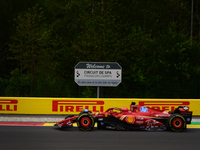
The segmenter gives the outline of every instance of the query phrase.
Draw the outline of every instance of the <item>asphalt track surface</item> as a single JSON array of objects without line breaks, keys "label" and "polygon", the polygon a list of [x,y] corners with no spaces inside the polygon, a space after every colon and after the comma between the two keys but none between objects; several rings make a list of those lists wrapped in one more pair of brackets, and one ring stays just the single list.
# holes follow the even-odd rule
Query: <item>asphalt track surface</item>
[{"label": "asphalt track surface", "polygon": [[97,130],[96,128],[91,131],[80,131],[77,127],[63,130],[50,126],[0,126],[0,149],[3,150],[17,149],[22,150],[60,150],[64,149],[71,150],[130,150],[128,149],[135,150],[172,150],[176,149],[187,150],[199,150],[200,138],[200,129],[191,128],[179,133],[175,132],[163,131],[121,131],[101,130]]}]

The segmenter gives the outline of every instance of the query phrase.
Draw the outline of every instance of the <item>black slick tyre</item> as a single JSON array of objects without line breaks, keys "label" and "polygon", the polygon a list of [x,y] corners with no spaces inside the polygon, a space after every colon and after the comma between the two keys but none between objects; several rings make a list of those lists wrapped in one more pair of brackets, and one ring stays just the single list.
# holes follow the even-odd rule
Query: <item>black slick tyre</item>
[{"label": "black slick tyre", "polygon": [[95,123],[94,120],[93,116],[88,113],[84,113],[80,115],[77,120],[77,125],[81,131],[89,131],[93,129]]},{"label": "black slick tyre", "polygon": [[175,132],[182,132],[186,127],[186,122],[183,116],[182,116],[178,114],[175,114],[171,115],[168,119],[168,129],[169,129]]}]

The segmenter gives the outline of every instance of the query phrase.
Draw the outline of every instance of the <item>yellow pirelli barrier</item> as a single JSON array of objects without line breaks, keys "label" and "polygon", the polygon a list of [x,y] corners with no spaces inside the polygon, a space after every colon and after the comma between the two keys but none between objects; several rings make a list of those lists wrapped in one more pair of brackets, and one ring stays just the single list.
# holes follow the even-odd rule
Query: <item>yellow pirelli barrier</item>
[{"label": "yellow pirelli barrier", "polygon": [[141,105],[145,106],[149,108],[154,108],[159,110],[168,111],[172,111],[179,106],[186,106],[190,107],[190,110],[193,111],[193,115],[200,115],[200,100],[198,99],[141,99],[128,99],[122,98],[118,99],[106,98],[55,98],[44,98],[24,97],[0,97],[0,114],[53,114],[57,115],[72,114],[76,114],[80,113],[83,109],[88,109],[92,111],[93,112],[103,112],[107,109],[111,107],[120,107],[118,108],[125,107],[130,107],[131,102],[136,102],[137,105]]}]

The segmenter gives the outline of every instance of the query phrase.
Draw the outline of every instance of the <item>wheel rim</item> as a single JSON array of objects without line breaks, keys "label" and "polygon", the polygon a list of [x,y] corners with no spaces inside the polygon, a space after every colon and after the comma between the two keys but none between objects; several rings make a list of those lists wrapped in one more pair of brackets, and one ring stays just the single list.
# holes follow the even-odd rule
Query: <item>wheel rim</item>
[{"label": "wheel rim", "polygon": [[179,118],[175,118],[172,123],[175,129],[176,127],[177,129],[182,127],[183,123],[183,121]]},{"label": "wheel rim", "polygon": [[91,124],[91,120],[87,117],[83,117],[80,122],[81,126],[85,128],[88,128]]}]

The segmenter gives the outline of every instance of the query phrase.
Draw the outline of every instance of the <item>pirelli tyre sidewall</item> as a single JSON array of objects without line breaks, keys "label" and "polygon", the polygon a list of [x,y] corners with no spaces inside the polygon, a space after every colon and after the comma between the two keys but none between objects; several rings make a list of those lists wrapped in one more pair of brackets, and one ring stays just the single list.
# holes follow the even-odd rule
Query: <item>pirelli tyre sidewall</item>
[{"label": "pirelli tyre sidewall", "polygon": [[88,113],[84,113],[80,115],[77,120],[77,126],[78,126],[80,130],[85,131],[89,131],[93,129],[95,123],[94,120],[93,116]]},{"label": "pirelli tyre sidewall", "polygon": [[168,120],[168,128],[173,131],[175,132],[179,132],[183,131],[186,127],[186,122],[183,116],[182,116],[178,114],[174,114],[170,116]]}]

